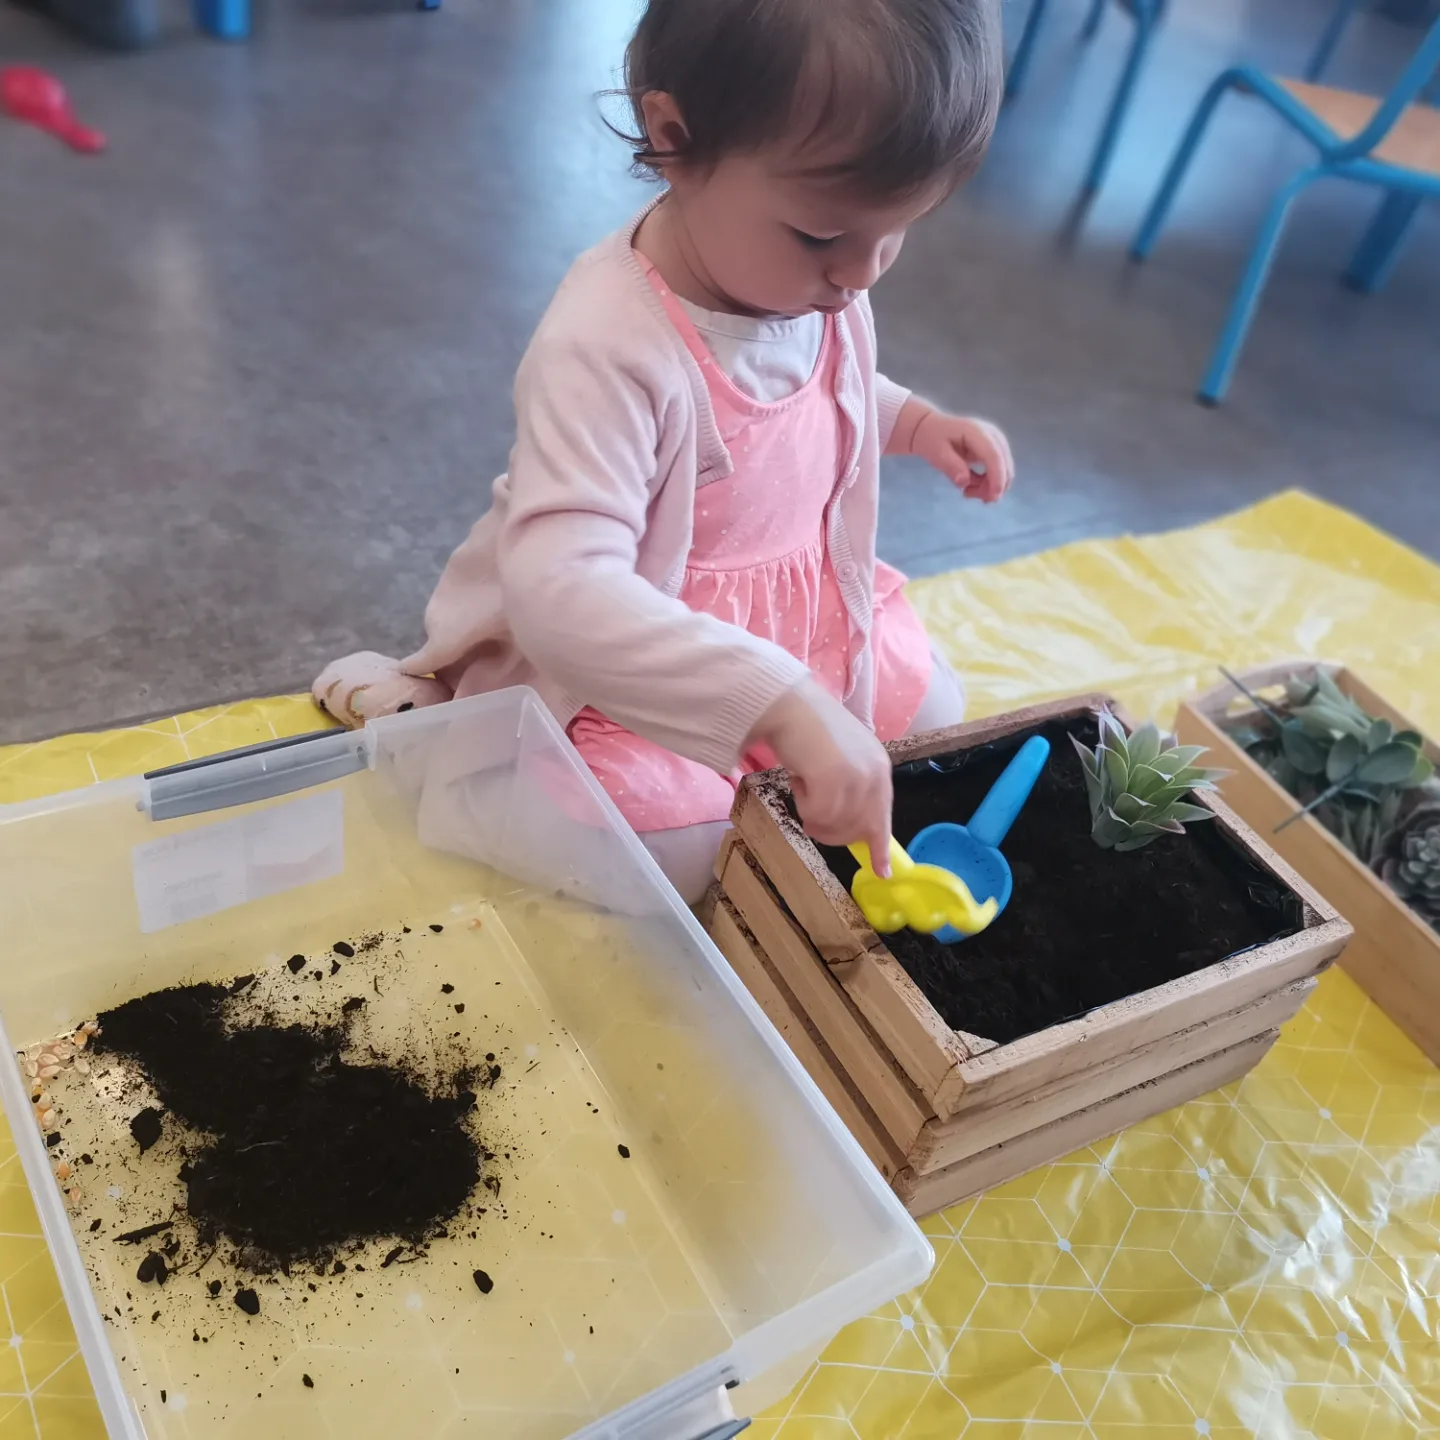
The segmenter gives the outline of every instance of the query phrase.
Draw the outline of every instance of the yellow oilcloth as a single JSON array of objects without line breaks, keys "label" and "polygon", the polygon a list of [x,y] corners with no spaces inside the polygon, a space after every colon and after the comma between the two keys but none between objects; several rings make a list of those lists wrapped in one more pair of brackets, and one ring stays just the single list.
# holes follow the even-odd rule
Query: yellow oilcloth
[{"label": "yellow oilcloth", "polygon": [[[1331,973],[1270,1055],[1246,1080],[927,1221],[938,1267],[923,1288],[845,1330],[802,1384],[749,1432],[761,1440],[1071,1440],[1188,1440],[1195,1436],[1280,1440],[1399,1440],[1440,1433],[1440,1076],[1340,972]],[[1339,510],[1292,492],[1219,522],[1161,536],[1080,543],[1000,565],[916,582],[909,591],[928,627],[966,681],[976,715],[1082,690],[1109,690],[1135,714],[1168,718],[1177,699],[1212,684],[1216,669],[1301,654],[1345,661],[1432,734],[1440,729],[1440,569]],[[104,1433],[9,1134],[0,1129],[0,1274],[10,1345],[0,1344],[0,1439],[97,1440]],[[0,749],[0,802],[21,800],[321,726],[308,698],[231,705],[127,730]]]}]

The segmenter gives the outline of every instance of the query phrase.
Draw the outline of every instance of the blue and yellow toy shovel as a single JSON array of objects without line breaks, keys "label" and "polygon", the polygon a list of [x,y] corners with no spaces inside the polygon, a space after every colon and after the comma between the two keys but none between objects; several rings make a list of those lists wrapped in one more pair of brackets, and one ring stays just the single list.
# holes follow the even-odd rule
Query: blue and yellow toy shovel
[{"label": "blue and yellow toy shovel", "polygon": [[890,933],[905,926],[934,935],[942,943],[955,943],[984,930],[1009,903],[1013,890],[1013,874],[999,847],[1027,801],[1050,755],[1050,743],[1039,735],[1029,738],[999,777],[966,826],[944,823],[928,826],[914,837],[908,851],[891,839],[891,880],[881,880],[870,867],[868,848],[859,844],[850,847],[862,867],[852,883],[852,892],[867,920],[879,933]]},{"label": "blue and yellow toy shovel", "polygon": [[860,867],[851,884],[851,892],[867,921],[878,933],[887,934],[908,927],[923,933],[948,932],[972,934],[985,929],[999,910],[994,900],[979,905],[963,880],[957,874],[934,865],[917,863],[892,836],[889,851],[891,876],[881,879],[872,867],[869,847],[861,841],[848,846]]}]

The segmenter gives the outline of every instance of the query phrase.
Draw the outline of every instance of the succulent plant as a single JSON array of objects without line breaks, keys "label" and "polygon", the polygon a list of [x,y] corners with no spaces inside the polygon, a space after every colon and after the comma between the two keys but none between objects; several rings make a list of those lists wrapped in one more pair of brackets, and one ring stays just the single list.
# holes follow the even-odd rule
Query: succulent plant
[{"label": "succulent plant", "polygon": [[1227,678],[1257,706],[1256,715],[1231,728],[1232,737],[1280,784],[1301,801],[1301,807],[1281,829],[1311,812],[1366,864],[1374,864],[1402,810],[1404,793],[1428,783],[1436,769],[1425,755],[1423,738],[1414,731],[1397,731],[1390,720],[1372,717],[1322,669],[1311,682],[1292,675],[1285,683],[1285,699],[1276,707],[1249,691],[1226,671]]},{"label": "succulent plant", "polygon": [[1224,772],[1195,765],[1206,747],[1176,745],[1149,722],[1129,736],[1114,715],[1103,709],[1099,714],[1100,742],[1093,751],[1071,736],[1082,763],[1092,817],[1092,837],[1101,848],[1129,851],[1139,849],[1164,834],[1183,834],[1186,823],[1213,818],[1210,810],[1188,802],[1185,797],[1196,790],[1212,790]]},{"label": "succulent plant", "polygon": [[1391,889],[1431,926],[1440,931],[1440,791],[1433,796],[1422,799],[1385,839],[1383,852],[1375,868]]}]

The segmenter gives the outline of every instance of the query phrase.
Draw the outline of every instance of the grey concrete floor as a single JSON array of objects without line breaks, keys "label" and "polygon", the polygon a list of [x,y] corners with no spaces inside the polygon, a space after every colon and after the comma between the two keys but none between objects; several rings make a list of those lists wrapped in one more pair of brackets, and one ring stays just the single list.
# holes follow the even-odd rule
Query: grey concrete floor
[{"label": "grey concrete floor", "polygon": [[[110,153],[86,161],[22,126],[0,122],[0,667],[0,742],[304,686],[324,660],[359,646],[399,653],[417,640],[423,603],[446,555],[481,509],[511,441],[510,379],[531,328],[574,254],[623,220],[645,195],[596,117],[593,93],[610,82],[634,9],[620,0],[449,0],[440,14],[417,14],[401,0],[260,0],[260,31],[248,46],[207,43],[177,19],[163,46],[133,57],[94,54],[0,3],[0,60],[43,63],[65,79],[84,118],[110,133]],[[1237,56],[1295,71],[1314,40],[1330,0],[1176,0],[1105,191],[1085,214],[1073,201],[1128,27],[1117,7],[1093,46],[1075,44],[1083,0],[1060,0],[1024,96],[1008,111],[985,173],[914,237],[876,296],[886,369],[939,400],[1001,420],[1013,437],[1020,473],[1014,496],[993,510],[967,504],[909,461],[888,474],[881,553],[917,574],[986,562],[1080,537],[1188,524],[1297,484],[1343,504],[1440,557],[1440,214],[1425,214],[1388,292],[1366,300],[1335,282],[1374,207],[1373,195],[1334,184],[1302,202],[1228,406],[1211,413],[1190,398],[1262,211],[1306,150],[1258,109],[1236,100],[1221,117],[1152,263],[1134,268],[1124,250],[1189,109],[1210,76]],[[1331,76],[1358,86],[1384,82],[1401,63],[1415,32],[1367,19],[1343,49]]]}]

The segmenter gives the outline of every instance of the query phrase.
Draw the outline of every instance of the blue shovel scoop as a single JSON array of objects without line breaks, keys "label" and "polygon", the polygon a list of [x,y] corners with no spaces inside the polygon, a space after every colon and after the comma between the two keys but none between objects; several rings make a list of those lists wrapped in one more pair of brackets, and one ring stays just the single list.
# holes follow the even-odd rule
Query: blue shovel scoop
[{"label": "blue shovel scoop", "polygon": [[[907,849],[914,862],[942,867],[960,877],[978,902],[995,899],[998,913],[1006,908],[1013,892],[1012,870],[999,848],[1030,795],[1050,756],[1050,743],[1042,736],[1032,736],[1022,745],[974,813],[968,825],[941,823],[926,827],[914,837]],[[936,939],[949,945],[968,938],[966,934],[949,925],[936,932]]]}]

